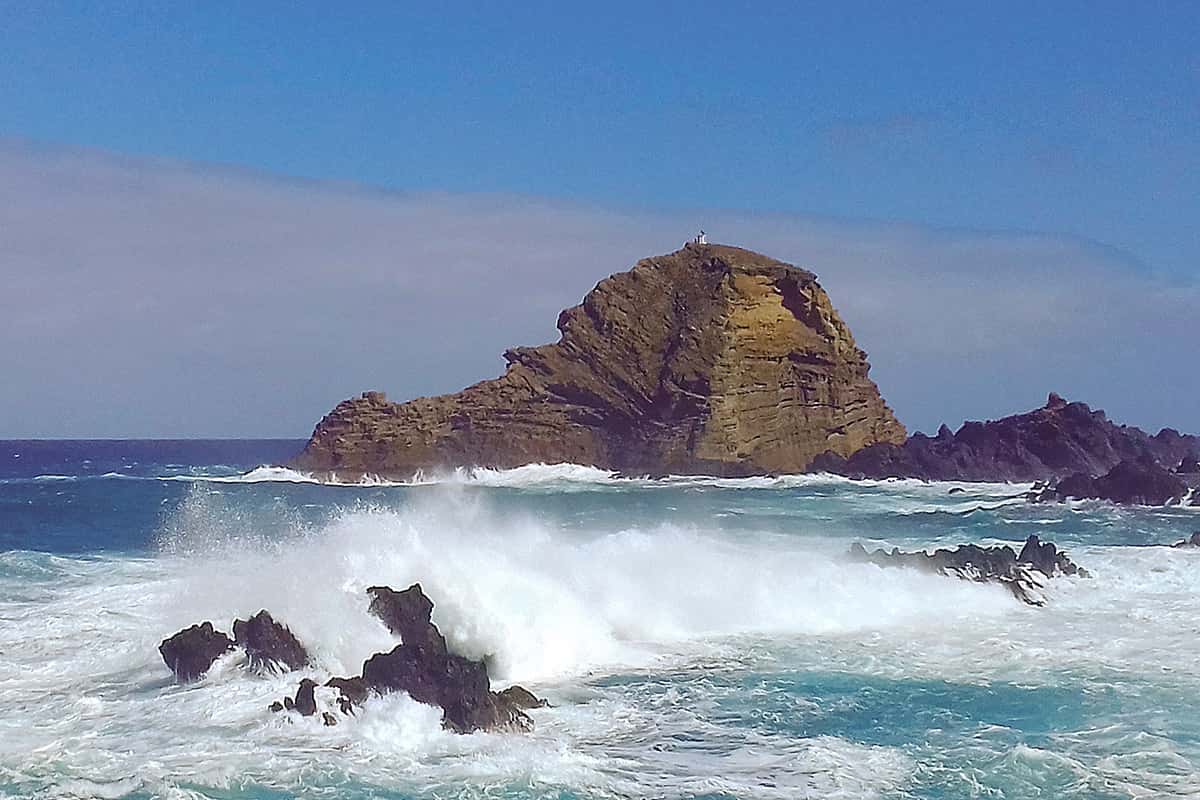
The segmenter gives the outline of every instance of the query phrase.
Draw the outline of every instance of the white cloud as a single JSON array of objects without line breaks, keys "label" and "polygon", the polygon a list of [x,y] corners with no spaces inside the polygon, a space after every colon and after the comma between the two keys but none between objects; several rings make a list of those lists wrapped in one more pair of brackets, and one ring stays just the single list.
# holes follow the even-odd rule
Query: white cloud
[{"label": "white cloud", "polygon": [[235,171],[9,144],[0,148],[0,345],[5,391],[0,393],[0,435],[303,435],[334,402],[368,388],[385,388],[394,399],[452,390],[499,373],[505,347],[554,340],[557,311],[578,301],[597,280],[646,256],[673,250],[699,225],[716,240],[748,246],[816,271],[874,364],[874,376],[901,418],[913,428],[1025,409],[1052,389],[1107,407],[1113,416],[1136,424],[1200,429],[1195,359],[1197,288],[1157,284],[1119,254],[1086,242],[1047,236],[942,231],[910,226],[719,212],[632,214],[522,197],[393,194],[354,187],[281,180]]}]

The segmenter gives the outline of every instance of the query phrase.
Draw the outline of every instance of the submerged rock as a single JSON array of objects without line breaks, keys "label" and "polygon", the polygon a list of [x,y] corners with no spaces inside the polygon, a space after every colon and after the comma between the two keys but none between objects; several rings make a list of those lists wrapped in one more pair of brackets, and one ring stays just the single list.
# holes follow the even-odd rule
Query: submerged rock
[{"label": "submerged rock", "polygon": [[226,634],[215,630],[211,622],[206,621],[182,630],[161,642],[159,651],[164,661],[179,680],[184,681],[196,680],[206,673],[216,659],[233,648],[234,644]]},{"label": "submerged rock", "polygon": [[881,549],[869,553],[861,543],[854,543],[850,549],[850,558],[886,567],[909,567],[978,582],[997,582],[1003,584],[1021,601],[1031,605],[1044,605],[1045,599],[1041,594],[1045,579],[1061,575],[1090,576],[1088,572],[1074,563],[1052,543],[1042,543],[1036,535],[1028,537],[1019,555],[1006,545],[987,547],[971,544],[961,545],[952,550],[941,548],[931,552],[903,552],[896,548],[889,552]]},{"label": "submerged rock", "polygon": [[233,625],[235,643],[245,649],[252,667],[258,669],[281,670],[299,670],[309,663],[307,651],[287,627],[275,621],[266,610],[262,610],[247,620],[236,620]]},{"label": "submerged rock", "polygon": [[1190,537],[1171,546],[1174,548],[1183,548],[1200,547],[1200,531],[1196,531],[1192,533]]},{"label": "submerged rock", "polygon": [[903,443],[905,431],[870,379],[867,358],[812,273],[741,248],[693,243],[674,253],[640,261],[632,270],[603,279],[578,305],[558,315],[558,343],[508,350],[506,373],[453,394],[394,404],[376,391],[342,402],[320,422],[293,466],[316,472],[408,478],[416,471],[463,466],[513,467],[536,462],[588,464],[634,474],[694,473],[736,475],[802,471],[818,454],[828,451],[845,456],[875,442]]}]

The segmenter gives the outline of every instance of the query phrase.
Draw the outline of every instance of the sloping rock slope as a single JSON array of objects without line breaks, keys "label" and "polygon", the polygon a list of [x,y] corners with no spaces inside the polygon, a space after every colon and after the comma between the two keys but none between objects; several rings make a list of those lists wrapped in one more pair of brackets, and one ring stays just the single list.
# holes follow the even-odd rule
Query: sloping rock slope
[{"label": "sloping rock slope", "polygon": [[340,403],[317,427],[294,467],[344,476],[377,475],[407,478],[416,471],[468,465],[510,467],[536,462],[572,462],[643,474],[700,473],[733,475],[802,471],[821,452],[847,456],[871,444],[905,442],[905,432],[868,376],[868,360],[812,273],[747,250],[727,246],[691,244],[674,253],[640,261],[632,270],[603,279],[577,306],[560,313],[558,343],[506,351],[507,372],[454,394],[395,404],[376,391]]}]

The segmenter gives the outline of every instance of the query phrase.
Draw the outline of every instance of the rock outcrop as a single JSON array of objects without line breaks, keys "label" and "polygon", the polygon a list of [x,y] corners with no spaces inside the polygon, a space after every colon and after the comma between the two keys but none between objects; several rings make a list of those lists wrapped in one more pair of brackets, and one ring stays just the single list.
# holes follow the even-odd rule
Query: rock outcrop
[{"label": "rock outcrop", "polygon": [[252,667],[262,670],[290,671],[303,668],[308,662],[308,655],[305,648],[287,627],[275,621],[266,610],[262,610],[247,620],[236,619],[233,626],[235,644],[243,648],[246,652]]},{"label": "rock outcrop", "polygon": [[211,622],[206,621],[182,630],[161,642],[159,651],[165,663],[180,681],[194,681],[206,673],[216,659],[233,648],[234,644],[226,634],[215,630]]},{"label": "rock outcrop", "polygon": [[402,643],[389,652],[374,655],[363,664],[362,680],[367,690],[383,694],[402,690],[419,702],[440,706],[444,712],[443,725],[459,733],[480,730],[529,730],[533,725],[520,704],[525,698],[511,691],[507,696],[492,692],[485,664],[449,652],[444,638],[431,619],[433,604],[424,594],[418,583],[401,592],[380,585],[367,590],[372,597],[370,611],[380,618],[391,631],[401,636]]},{"label": "rock outcrop", "polygon": [[1030,499],[1039,502],[1079,499],[1103,499],[1114,503],[1156,506],[1182,503],[1191,492],[1191,487],[1178,475],[1167,470],[1148,456],[1135,460],[1124,460],[1100,477],[1093,477],[1085,473],[1075,473],[1033,494]]},{"label": "rock outcrop", "polygon": [[1172,545],[1173,548],[1200,548],[1200,531],[1194,531],[1190,537]]},{"label": "rock outcrop", "polygon": [[906,434],[868,376],[869,362],[812,273],[749,251],[729,246],[691,244],[674,253],[641,261],[632,270],[603,279],[578,305],[561,313],[558,343],[506,351],[507,372],[454,394],[395,404],[376,391],[342,402],[320,422],[294,467],[351,477],[369,474],[407,478],[417,471],[462,466],[512,467],[535,462],[572,462],[643,474],[700,473],[731,475],[802,471],[818,455],[827,451],[844,457],[875,443],[903,444]]},{"label": "rock outcrop", "polygon": [[159,650],[165,663],[180,681],[191,681],[203,675],[220,655],[239,647],[245,652],[251,668],[260,671],[286,671],[300,669],[308,664],[308,656],[304,647],[288,628],[274,620],[265,609],[246,620],[238,619],[233,622],[234,640],[216,629],[207,621],[182,630],[161,642]]},{"label": "rock outcrop", "polygon": [[935,480],[1000,481],[1041,481],[1061,478],[1077,473],[1092,476],[1104,475],[1123,461],[1136,462],[1149,459],[1169,469],[1200,454],[1200,438],[1165,429],[1152,436],[1135,427],[1114,424],[1101,412],[1081,402],[1069,402],[1052,393],[1044,408],[988,422],[966,422],[954,433],[944,425],[934,438],[917,433],[900,445],[884,443],[866,447],[847,458],[837,453],[824,454],[810,468],[860,478],[908,477]]},{"label": "rock outcrop", "polygon": [[881,549],[870,553],[858,542],[850,547],[850,558],[886,567],[908,567],[977,582],[996,582],[1005,586],[1021,601],[1031,605],[1044,605],[1045,599],[1042,593],[1046,579],[1060,575],[1090,576],[1087,571],[1075,564],[1052,543],[1040,541],[1036,535],[1030,535],[1019,554],[1006,545],[987,547],[971,544],[961,545],[952,550],[943,548],[931,552],[903,552],[896,548],[889,552]]}]

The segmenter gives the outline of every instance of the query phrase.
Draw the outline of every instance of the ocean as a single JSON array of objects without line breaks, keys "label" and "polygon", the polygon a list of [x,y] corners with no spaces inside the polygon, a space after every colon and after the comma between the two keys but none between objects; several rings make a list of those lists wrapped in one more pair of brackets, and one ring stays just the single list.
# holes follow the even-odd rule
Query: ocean
[{"label": "ocean", "polygon": [[[1118,508],[1103,504],[1029,505],[1021,485],[851,481],[830,476],[626,479],[589,467],[556,465],[418,476],[410,484],[320,485],[295,472],[273,467],[299,450],[299,441],[154,442],[0,442],[0,797],[17,798],[693,798],[1200,798],[1200,551],[1165,548],[1200,528],[1200,509]],[[313,678],[357,674],[364,659],[396,641],[367,611],[367,586],[405,587],[420,581],[452,649],[487,661],[496,687],[520,683],[553,703],[533,711],[534,733],[457,735],[440,729],[440,711],[400,695],[377,698],[336,726],[267,710],[272,701],[293,693],[300,676],[257,677],[231,653],[195,684],[177,685],[156,651],[161,639],[203,619],[228,632],[233,619],[265,608],[291,628],[314,654]],[[1026,606],[1001,587],[848,561],[850,543],[910,549],[971,543],[1019,545],[1030,533],[1060,545],[1093,576],[1050,580],[1045,607]]]}]

